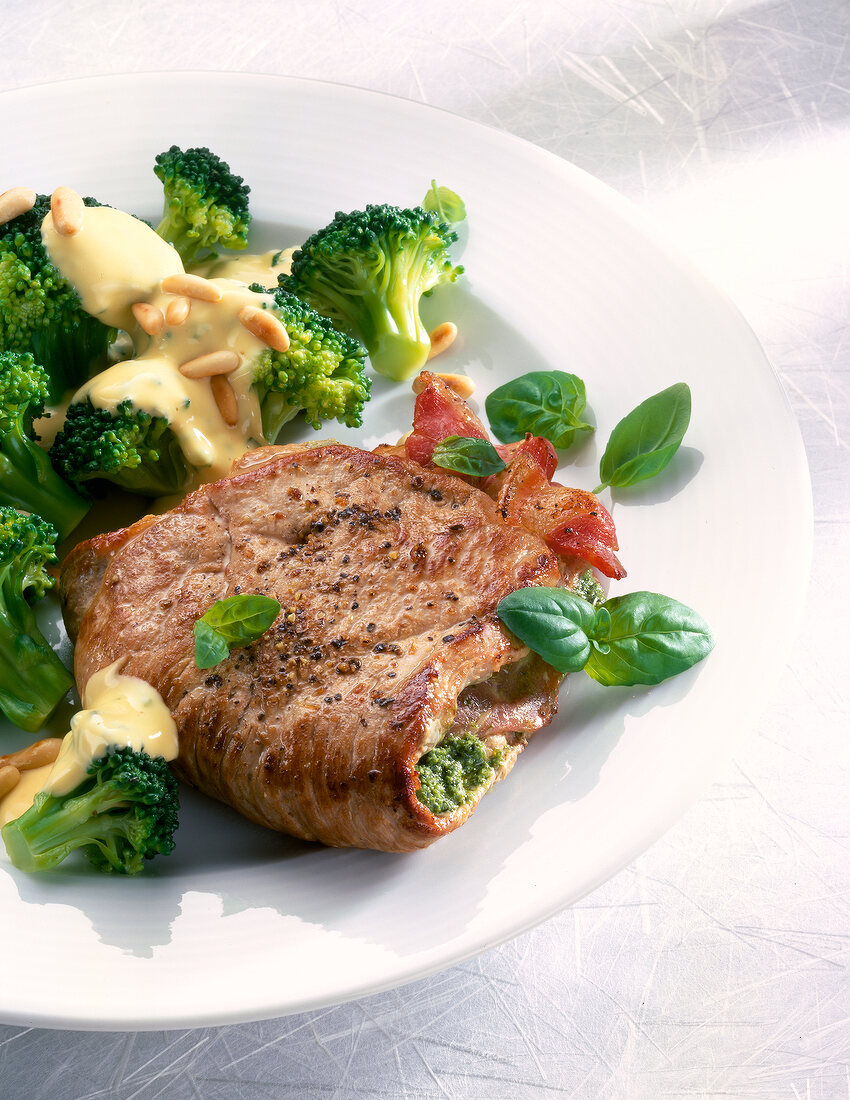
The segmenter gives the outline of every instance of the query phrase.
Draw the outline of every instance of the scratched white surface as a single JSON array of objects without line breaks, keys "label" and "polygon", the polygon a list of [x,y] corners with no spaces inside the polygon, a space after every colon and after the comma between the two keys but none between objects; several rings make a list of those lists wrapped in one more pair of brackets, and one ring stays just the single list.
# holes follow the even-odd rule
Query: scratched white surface
[{"label": "scratched white surface", "polygon": [[[815,559],[805,626],[772,699],[705,797],[651,850],[580,904],[501,948],[405,988],[326,1010],[264,1023],[183,1032],[103,1035],[0,1027],[0,1097],[80,1100],[84,1097],[429,1097],[534,1098],[558,1094],[583,1098],[727,1097],[823,1100],[850,1096],[850,854],[847,606],[850,547],[850,293],[850,2],[846,0],[567,0],[545,3],[516,0],[433,0],[426,6],[359,0],[155,2],[2,0],[0,8],[0,89],[67,77],[158,68],[256,71],[332,79],[413,98],[513,132],[579,164],[650,210],[660,226],[733,297],[764,343],[798,415],[811,466],[815,505]],[[729,490],[730,551],[734,555],[735,510],[746,506]],[[0,134],[0,168],[14,164]]]}]

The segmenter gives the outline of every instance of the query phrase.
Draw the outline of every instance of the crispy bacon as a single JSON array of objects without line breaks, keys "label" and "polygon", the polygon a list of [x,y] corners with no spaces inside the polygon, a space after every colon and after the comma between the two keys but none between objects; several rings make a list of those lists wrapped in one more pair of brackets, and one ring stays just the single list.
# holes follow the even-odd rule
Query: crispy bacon
[{"label": "crispy bacon", "polygon": [[608,577],[622,579],[626,574],[614,551],[619,548],[612,517],[591,492],[550,484],[537,461],[530,454],[519,454],[504,473],[499,476],[499,484],[492,486],[491,495],[498,493],[496,500],[508,524],[523,527],[544,539],[549,547],[561,556],[574,556],[586,561]]},{"label": "crispy bacon", "polygon": [[[593,494],[551,483],[558,464],[555,448],[547,439],[528,434],[524,440],[495,447],[508,468],[501,473],[482,479],[457,475],[479,487],[497,501],[508,524],[522,527],[541,537],[554,552],[563,557],[575,557],[587,562],[606,576],[619,579],[627,575],[614,552],[619,548],[612,517]],[[416,399],[412,431],[405,440],[404,449],[407,457],[426,467],[431,465],[434,448],[449,435],[487,439],[488,435],[481,422],[465,401],[432,372],[422,371],[425,386]]]},{"label": "crispy bacon", "polygon": [[527,454],[534,458],[545,474],[547,481],[551,480],[558,467],[558,458],[554,447],[550,441],[543,437],[537,437],[527,433],[525,439],[518,442],[500,445],[495,445],[495,449],[507,466],[520,454]]},{"label": "crispy bacon", "polygon": [[[466,402],[437,375],[427,370],[420,373],[426,384],[416,398],[412,431],[407,437],[404,444],[406,456],[424,466],[430,464],[435,446],[449,436],[454,435],[469,438],[490,439],[485,428]],[[548,481],[553,476],[558,464],[557,454],[551,442],[541,437],[536,437],[528,433],[523,441],[495,446],[496,451],[508,466],[518,454],[525,453],[532,455],[543,469]]]},{"label": "crispy bacon", "polygon": [[489,439],[487,433],[480,421],[463,399],[447,386],[445,382],[432,372],[424,371],[420,374],[426,383],[425,388],[417,396],[414,409],[413,430],[405,442],[407,457],[424,466],[430,465],[435,447],[446,438],[453,435],[471,438]]}]

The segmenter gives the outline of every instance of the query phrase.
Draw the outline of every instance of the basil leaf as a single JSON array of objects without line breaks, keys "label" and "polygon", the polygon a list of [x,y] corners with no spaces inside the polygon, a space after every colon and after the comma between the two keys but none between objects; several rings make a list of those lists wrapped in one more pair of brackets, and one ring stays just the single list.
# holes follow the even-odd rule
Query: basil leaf
[{"label": "basil leaf", "polygon": [[207,668],[218,663],[228,655],[230,648],[246,645],[262,636],[270,627],[280,611],[280,603],[273,598],[255,594],[244,593],[217,601],[194,625],[196,667]]},{"label": "basil leaf", "polygon": [[577,433],[593,431],[593,427],[581,418],[586,406],[586,392],[584,382],[574,375],[555,370],[531,372],[514,379],[491,392],[485,400],[485,409],[493,433],[502,442],[514,442],[524,439],[527,432],[549,439],[557,449],[565,449],[575,441]]},{"label": "basil leaf", "polygon": [[272,625],[280,610],[280,603],[273,598],[255,594],[244,593],[217,601],[204,615],[201,620],[219,632],[231,646],[241,646],[258,639]]},{"label": "basil leaf", "polygon": [[677,383],[645,400],[617,424],[612,432],[600,464],[601,483],[593,492],[599,494],[606,486],[626,487],[653,476],[665,468],[679,447],[689,424],[691,413],[691,393],[686,383]]},{"label": "basil leaf", "polygon": [[497,473],[505,469],[505,464],[491,443],[483,439],[453,435],[447,437],[435,447],[431,460],[437,465],[454,472],[475,476],[486,476]]},{"label": "basil leaf", "polygon": [[597,621],[591,632],[591,652],[584,670],[593,678],[604,685],[655,685],[686,670],[706,657],[713,647],[714,643],[709,627],[695,611],[668,596],[647,592],[635,592],[607,600],[597,611]]},{"label": "basil leaf", "polygon": [[655,685],[686,670],[706,657],[715,645],[709,627],[695,611],[667,596],[648,592],[637,592],[607,600],[597,608],[574,593],[563,589],[529,587],[510,593],[497,606],[497,615],[507,628],[548,663],[564,674],[584,668],[591,677],[606,686]]},{"label": "basil leaf", "polygon": [[437,185],[435,180],[431,180],[431,187],[422,202],[422,207],[427,211],[435,212],[442,221],[451,224],[456,224],[466,219],[466,207],[459,195],[447,187]]},{"label": "basil leaf", "polygon": [[497,606],[496,612],[503,624],[525,644],[561,673],[575,672],[583,668],[591,653],[590,635],[595,622],[595,610],[587,601],[564,589],[541,587],[530,587],[517,590],[502,599]]},{"label": "basil leaf", "polygon": [[210,668],[218,664],[229,655],[229,647],[226,639],[213,628],[201,619],[194,624],[193,630],[195,641],[195,663],[197,668],[202,669]]}]

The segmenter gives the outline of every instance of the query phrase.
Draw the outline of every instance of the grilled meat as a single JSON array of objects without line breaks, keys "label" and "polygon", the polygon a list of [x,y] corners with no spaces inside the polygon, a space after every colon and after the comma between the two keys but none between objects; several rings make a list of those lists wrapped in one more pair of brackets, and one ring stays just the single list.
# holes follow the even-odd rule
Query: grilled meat
[{"label": "grilled meat", "polygon": [[[76,638],[75,671],[80,690],[95,671],[124,656],[123,672],[153,683],[173,713],[180,733],[180,777],[267,827],[326,844],[404,851],[423,847],[463,823],[488,785],[507,774],[530,733],[550,720],[557,706],[558,674],[509,635],[494,614],[499,599],[520,586],[561,583],[557,559],[539,537],[503,523],[495,503],[479,490],[445,473],[423,469],[410,460],[331,444],[267,449],[251,453],[228,478],[202,487],[172,511],[79,545],[63,563],[61,587],[68,629]],[[241,592],[262,593],[279,599],[282,611],[268,633],[210,670],[195,668],[192,625],[215,601]],[[492,764],[487,780],[457,809],[434,813],[418,799],[420,758],[445,737],[478,736]]]}]

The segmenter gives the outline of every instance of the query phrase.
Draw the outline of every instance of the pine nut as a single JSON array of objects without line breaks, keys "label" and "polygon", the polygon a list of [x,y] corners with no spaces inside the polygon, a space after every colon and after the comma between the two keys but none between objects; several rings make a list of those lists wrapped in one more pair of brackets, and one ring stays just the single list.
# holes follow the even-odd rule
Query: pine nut
[{"label": "pine nut", "polygon": [[235,426],[238,420],[238,409],[236,395],[227,378],[222,375],[214,375],[210,380],[213,396],[224,421],[230,427]]},{"label": "pine nut", "polygon": [[220,288],[210,281],[199,276],[187,273],[177,273],[168,276],[162,280],[161,285],[163,291],[187,297],[193,299],[210,302],[220,302],[222,298],[222,292]]},{"label": "pine nut", "polygon": [[245,328],[270,348],[282,353],[288,350],[290,343],[288,333],[278,318],[272,313],[264,309],[252,306],[245,306],[238,312],[238,318]]},{"label": "pine nut", "polygon": [[17,784],[20,778],[20,772],[14,765],[0,766],[0,799],[10,792]]},{"label": "pine nut", "polygon": [[36,192],[30,188],[22,187],[16,187],[7,190],[0,195],[0,225],[4,224],[25,213],[32,209],[36,200]]},{"label": "pine nut", "polygon": [[27,770],[53,763],[58,755],[63,738],[47,738],[36,742],[16,752],[0,756],[0,767],[11,765],[20,770]]},{"label": "pine nut", "polygon": [[445,351],[454,341],[457,335],[457,328],[455,324],[447,321],[437,326],[429,335],[431,346],[428,356],[429,360]]},{"label": "pine nut", "polygon": [[159,335],[165,326],[165,318],[161,310],[146,302],[139,302],[131,305],[131,310],[138,324],[148,335],[153,336]]},{"label": "pine nut", "polygon": [[239,353],[224,349],[196,357],[179,365],[180,372],[187,378],[197,379],[227,374],[238,368],[240,361]]},{"label": "pine nut", "polygon": [[165,317],[166,321],[169,326],[178,326],[184,322],[189,315],[191,304],[190,299],[182,296],[173,299],[169,302],[165,312]]},{"label": "pine nut", "polygon": [[464,399],[470,398],[475,390],[475,382],[467,376],[463,375],[442,373],[437,376],[442,379],[447,386]]},{"label": "pine nut", "polygon": [[[475,382],[467,376],[447,373],[436,373],[435,377],[440,379],[459,396],[466,400],[475,392]],[[413,379],[412,386],[414,394],[418,395],[426,388],[427,384],[421,373]]]},{"label": "pine nut", "polygon": [[85,208],[83,201],[79,194],[69,187],[59,187],[51,195],[51,212],[55,228],[60,235],[68,237],[76,235],[82,230]]}]

